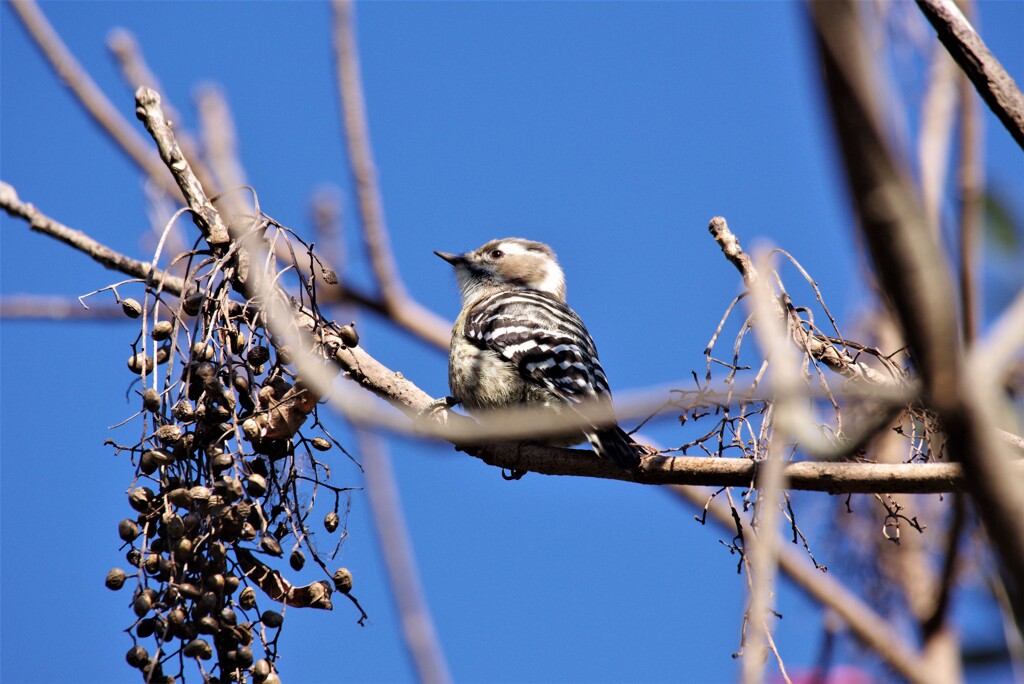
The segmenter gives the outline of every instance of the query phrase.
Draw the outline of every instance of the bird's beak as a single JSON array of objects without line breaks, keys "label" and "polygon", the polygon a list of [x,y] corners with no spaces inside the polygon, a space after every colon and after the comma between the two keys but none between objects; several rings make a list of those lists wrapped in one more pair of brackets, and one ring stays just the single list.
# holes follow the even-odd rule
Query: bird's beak
[{"label": "bird's beak", "polygon": [[434,254],[446,261],[453,266],[457,265],[463,261],[463,256],[454,254],[435,250]]}]

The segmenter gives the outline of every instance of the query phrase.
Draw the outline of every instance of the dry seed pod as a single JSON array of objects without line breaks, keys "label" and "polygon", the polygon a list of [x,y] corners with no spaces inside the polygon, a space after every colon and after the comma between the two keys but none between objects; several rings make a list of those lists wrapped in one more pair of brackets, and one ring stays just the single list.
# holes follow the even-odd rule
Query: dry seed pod
[{"label": "dry seed pod", "polygon": [[133,611],[140,618],[145,616],[152,609],[153,602],[149,595],[143,593],[136,596],[136,597],[133,603]]},{"label": "dry seed pod", "polygon": [[233,465],[233,458],[231,454],[226,453],[222,453],[213,457],[211,461],[211,468],[215,473],[219,473],[229,468]]},{"label": "dry seed pod", "polygon": [[216,634],[220,629],[220,625],[216,618],[209,616],[203,616],[196,622],[197,632],[205,634]]},{"label": "dry seed pod", "polygon": [[261,616],[261,620],[266,627],[271,628],[275,628],[280,627],[283,623],[283,616],[282,614],[272,610],[265,610]]},{"label": "dry seed pod", "polygon": [[256,597],[255,590],[251,587],[245,587],[239,595],[239,606],[245,610],[251,610],[255,605]]},{"label": "dry seed pod", "polygon": [[330,534],[337,530],[340,522],[338,514],[332,511],[325,516],[323,525]]},{"label": "dry seed pod", "polygon": [[178,592],[187,599],[196,600],[201,594],[200,589],[195,585],[191,583],[178,583],[177,588]]},{"label": "dry seed pod", "polygon": [[[174,458],[172,454],[162,449],[153,449],[144,453],[144,459],[149,458],[156,466],[167,466],[174,462]],[[164,426],[157,430],[157,438],[161,440],[160,431],[167,427],[178,427],[176,426]],[[173,432],[165,432],[163,436],[173,436]]]},{"label": "dry seed pod", "polygon": [[140,638],[147,638],[155,633],[157,624],[155,618],[147,618],[140,621],[139,622],[136,628],[136,635]]},{"label": "dry seed pod", "polygon": [[149,661],[149,656],[147,651],[142,645],[135,645],[127,651],[125,658],[128,664],[132,667],[140,669],[146,666]]},{"label": "dry seed pod", "polygon": [[135,510],[139,512],[147,512],[150,508],[155,495],[153,491],[147,487],[137,487],[130,492],[129,497],[129,505]]},{"label": "dry seed pod", "polygon": [[156,341],[162,341],[170,338],[171,334],[173,331],[173,323],[169,321],[161,321],[156,323],[150,333],[151,338]]},{"label": "dry seed pod", "polygon": [[122,311],[130,318],[134,319],[139,318],[142,312],[142,307],[138,301],[132,298],[125,298],[121,302]]},{"label": "dry seed pod", "polygon": [[295,571],[299,571],[304,567],[305,559],[303,552],[299,549],[296,548],[291,552],[289,560],[290,565]]},{"label": "dry seed pod", "polygon": [[240,646],[235,652],[235,661],[238,667],[247,668],[253,664],[253,654],[251,649],[247,646]]},{"label": "dry seed pod", "polygon": [[135,521],[126,518],[121,520],[118,525],[118,534],[121,539],[126,542],[131,542],[139,536],[140,532],[139,527]]},{"label": "dry seed pod", "polygon": [[200,362],[209,362],[213,357],[215,351],[213,345],[201,342],[196,342],[192,348],[192,360]]},{"label": "dry seed pod", "polygon": [[358,346],[359,340],[359,336],[355,329],[355,321],[349,324],[340,328],[339,332],[339,336],[345,346],[350,348]]},{"label": "dry seed pod", "polygon": [[192,557],[194,546],[192,540],[185,538],[180,538],[174,550],[175,558],[181,561],[187,561]]},{"label": "dry seed pod", "polygon": [[278,541],[271,536],[265,536],[261,539],[260,546],[265,552],[271,555],[279,557],[283,555],[283,551]]},{"label": "dry seed pod", "polygon": [[335,589],[347,595],[352,589],[352,576],[349,570],[345,568],[339,568],[334,573],[332,577],[334,582]]},{"label": "dry seed pod", "polygon": [[182,308],[187,315],[192,316],[198,315],[202,306],[204,298],[204,294],[199,292],[193,292],[185,297],[181,302]]},{"label": "dry seed pod", "polygon": [[161,403],[159,393],[156,389],[151,387],[146,389],[143,393],[143,408],[148,411],[154,413],[159,411]]},{"label": "dry seed pod", "polygon": [[252,474],[247,478],[246,487],[247,493],[252,497],[257,498],[263,496],[267,490],[266,482],[265,478],[258,474]]},{"label": "dry seed pod", "polygon": [[220,624],[233,627],[237,624],[237,616],[234,610],[229,606],[222,609],[219,616]]},{"label": "dry seed pod", "polygon": [[[180,426],[173,424],[166,424],[157,429],[155,436],[163,445],[168,446],[175,444],[181,439],[183,432]],[[168,455],[172,463],[173,458]]]},{"label": "dry seed pod", "polygon": [[336,273],[334,270],[327,268],[323,268],[321,274],[324,282],[330,285],[336,285],[338,282],[338,278]]},{"label": "dry seed pod", "polygon": [[187,399],[182,398],[172,407],[172,414],[176,420],[183,422],[191,422],[195,416],[195,411],[193,406]]},{"label": "dry seed pod", "polygon": [[320,451],[327,451],[331,449],[332,445],[330,441],[322,437],[316,437],[311,440],[311,443],[314,448]]},{"label": "dry seed pod", "polygon": [[126,574],[121,568],[114,568],[109,571],[105,580],[105,585],[107,588],[115,591],[121,589],[126,579]]},{"label": "dry seed pod", "polygon": [[209,488],[202,486],[194,486],[189,491],[194,501],[201,503],[209,500],[212,494],[211,490]]},{"label": "dry seed pod", "polygon": [[260,366],[269,361],[270,357],[269,349],[266,346],[258,345],[251,348],[247,354],[246,359],[250,366],[254,368]]},{"label": "dry seed pod", "polygon": [[244,623],[241,625],[236,625],[232,630],[232,636],[240,645],[247,646],[251,644],[253,640],[250,623]]},{"label": "dry seed pod", "polygon": [[266,658],[261,658],[254,663],[251,670],[254,681],[258,684],[262,684],[267,678],[271,674],[272,670],[269,662]]},{"label": "dry seed pod", "polygon": [[250,441],[259,437],[261,432],[261,427],[255,418],[249,418],[242,422],[242,429],[245,439]]},{"label": "dry seed pod", "polygon": [[207,660],[211,658],[213,654],[212,648],[209,643],[202,639],[194,639],[186,644],[183,648],[183,654],[187,657]]},{"label": "dry seed pod", "polygon": [[235,592],[240,584],[240,579],[235,575],[230,573],[224,574],[224,594],[230,596]]},{"label": "dry seed pod", "polygon": [[257,537],[257,533],[253,525],[246,521],[242,526],[239,532],[239,538],[245,541],[251,541]]},{"label": "dry seed pod", "polygon": [[130,371],[136,374],[151,373],[155,366],[154,359],[141,352],[130,357],[127,362],[128,367]]},{"label": "dry seed pod", "polygon": [[170,346],[160,346],[156,351],[156,363],[159,365],[166,363],[170,357]]},{"label": "dry seed pod", "polygon": [[181,487],[170,490],[167,494],[168,500],[175,506],[182,508],[190,508],[193,500],[193,496],[190,490]]}]

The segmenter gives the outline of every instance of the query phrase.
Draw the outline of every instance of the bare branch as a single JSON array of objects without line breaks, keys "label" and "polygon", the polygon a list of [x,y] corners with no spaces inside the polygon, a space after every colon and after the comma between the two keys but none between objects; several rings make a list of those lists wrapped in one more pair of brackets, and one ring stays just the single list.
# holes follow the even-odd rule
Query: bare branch
[{"label": "bare branch", "polygon": [[387,313],[396,323],[441,348],[447,348],[450,338],[450,324],[418,303],[409,296],[400,278],[390,246],[370,143],[354,28],[354,10],[350,0],[334,0],[334,39],[337,62],[338,85],[350,164],[356,185],[362,229],[371,263]]},{"label": "bare branch", "polygon": [[211,247],[217,248],[226,245],[230,239],[227,227],[208,198],[177,143],[170,124],[164,116],[160,106],[160,97],[154,90],[143,87],[136,91],[136,115],[143,123],[157,144],[161,158],[171,171],[192,212],[192,218]]},{"label": "bare branch", "polygon": [[916,0],[918,6],[935,29],[939,39],[970,79],[978,93],[1003,124],[1020,147],[1024,148],[1024,96],[1013,79],[992,54],[966,18],[951,0]]},{"label": "bare branch", "polygon": [[0,206],[8,215],[27,221],[31,229],[49,236],[89,256],[94,260],[107,268],[143,279],[147,279],[152,275],[155,280],[163,283],[164,290],[174,294],[181,294],[185,287],[183,279],[161,270],[153,271],[150,263],[130,258],[102,244],[80,231],[68,227],[44,215],[33,204],[21,202],[12,186],[0,180]]},{"label": "bare branch", "polygon": [[127,320],[121,306],[115,305],[92,306],[87,309],[77,299],[60,296],[32,295],[8,295],[0,298],[0,318],[8,320],[24,320],[37,319],[68,321]]},{"label": "bare branch", "polygon": [[66,84],[85,109],[140,169],[172,197],[180,198],[181,194],[175,186],[158,157],[151,152],[145,140],[135,130],[127,119],[122,116],[78,62],[63,43],[34,0],[13,0],[10,4],[44,56],[50,63],[62,83]]},{"label": "bare branch", "polygon": [[421,682],[430,683],[450,682],[451,677],[421,585],[411,541],[405,521],[389,455],[383,442],[378,436],[358,427],[356,433],[365,469],[365,478],[379,543],[381,547],[401,621],[404,638]]},{"label": "bare branch", "polygon": [[811,4],[824,69],[825,81],[857,213],[881,284],[890,295],[912,354],[924,382],[926,400],[937,415],[946,434],[949,453],[962,462],[970,493],[1007,573],[1009,591],[1019,627],[1024,625],[1024,487],[1011,474],[1012,466],[1004,445],[997,437],[992,421],[991,389],[978,386],[987,378],[973,378],[966,370],[960,351],[955,311],[951,305],[955,298],[948,266],[935,236],[931,233],[913,187],[892,156],[878,120],[874,102],[871,54],[862,35],[855,2],[815,2]]}]

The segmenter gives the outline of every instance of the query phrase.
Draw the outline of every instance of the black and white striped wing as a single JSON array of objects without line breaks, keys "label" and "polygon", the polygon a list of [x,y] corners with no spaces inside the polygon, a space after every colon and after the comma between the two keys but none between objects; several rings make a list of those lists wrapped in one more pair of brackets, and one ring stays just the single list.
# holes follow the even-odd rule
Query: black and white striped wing
[{"label": "black and white striped wing", "polygon": [[562,302],[542,292],[531,290],[515,290],[495,294],[478,303],[468,317],[465,334],[468,339],[482,348],[492,350],[517,367],[523,378],[547,389],[564,401],[574,403],[601,396],[610,397],[608,381],[600,365],[593,341],[577,314]]}]

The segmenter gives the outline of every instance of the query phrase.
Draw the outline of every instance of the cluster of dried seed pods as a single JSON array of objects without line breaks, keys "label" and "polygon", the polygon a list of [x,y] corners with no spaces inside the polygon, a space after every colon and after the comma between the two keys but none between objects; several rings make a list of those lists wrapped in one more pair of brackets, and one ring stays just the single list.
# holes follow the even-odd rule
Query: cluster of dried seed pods
[{"label": "cluster of dried seed pods", "polygon": [[[318,493],[326,489],[333,504],[323,520],[323,530],[336,533],[347,505],[348,489],[327,484],[328,470],[314,455],[336,445],[329,435],[305,438],[298,431],[320,399],[289,368],[295,352],[265,331],[261,312],[228,298],[228,287],[213,288],[209,286],[183,297],[171,320],[153,320],[163,303],[146,310],[134,299],[120,300],[125,314],[148,323],[148,339],[139,338],[127,367],[146,381],[161,366],[163,375],[141,392],[144,437],[135,446],[116,448],[130,452],[138,470],[127,500],[135,515],[119,522],[118,534],[125,546],[128,569],[115,568],[107,575],[106,586],[113,590],[130,590],[134,622],[127,630],[133,641],[125,659],[148,682],[185,681],[188,662],[196,664],[204,682],[276,683],[277,637],[283,622],[283,606],[331,608],[330,595],[335,588],[351,598],[351,574],[344,567],[331,574],[312,541],[311,516]],[[283,557],[288,546],[291,570],[302,571],[308,553],[329,579],[297,587],[264,561]],[[359,343],[353,327],[331,328],[330,336],[351,347]],[[272,605],[259,606],[258,595]]]}]

